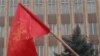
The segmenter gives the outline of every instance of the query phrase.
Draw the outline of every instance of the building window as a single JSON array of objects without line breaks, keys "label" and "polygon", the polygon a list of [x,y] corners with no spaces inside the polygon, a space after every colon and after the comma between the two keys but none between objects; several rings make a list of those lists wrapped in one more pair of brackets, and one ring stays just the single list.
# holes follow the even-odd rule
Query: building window
[{"label": "building window", "polygon": [[70,14],[70,5],[68,1],[64,3],[63,1],[61,4],[61,14]]},{"label": "building window", "polygon": [[56,8],[55,4],[49,4],[48,7],[48,14],[55,14],[56,12]]},{"label": "building window", "polygon": [[56,2],[56,0],[48,0],[48,4],[55,4]]},{"label": "building window", "polygon": [[[71,35],[71,25],[69,24],[62,24],[61,27],[62,27],[61,30],[61,34],[64,35]],[[52,28],[52,30],[56,35],[57,33],[57,24],[49,24],[50,28],[51,30]]]},{"label": "building window", "polygon": [[37,46],[37,51],[39,56],[45,56],[43,54],[45,53],[43,52],[44,50],[43,46]]},{"label": "building window", "polygon": [[74,5],[75,3],[74,7],[75,9],[75,13],[82,13],[83,11],[83,3],[82,2],[84,1],[80,0],[75,0]]},{"label": "building window", "polygon": [[43,14],[42,7],[42,5],[40,4],[35,4],[35,13],[39,15]]},{"label": "building window", "polygon": [[3,56],[3,48],[0,48],[0,56]]},{"label": "building window", "polygon": [[54,50],[56,50],[56,46],[50,46],[49,49],[49,56],[54,56],[54,52],[58,52]]},{"label": "building window", "polygon": [[0,5],[4,5],[5,0],[0,0]]},{"label": "building window", "polygon": [[4,27],[0,26],[0,37],[3,37],[3,28]]},{"label": "building window", "polygon": [[0,25],[0,38],[2,35],[2,30]]},{"label": "building window", "polygon": [[57,34],[57,24],[49,24],[51,30],[56,34]]},{"label": "building window", "polygon": [[34,0],[34,3],[37,4],[42,4],[42,0]]},{"label": "building window", "polygon": [[[45,50],[46,50],[44,46],[39,46],[35,47],[37,48],[38,55],[41,56],[45,56]],[[47,49],[50,49],[48,51],[48,55],[50,56],[54,56],[54,52],[57,52],[57,46],[51,46]]]},{"label": "building window", "polygon": [[0,0],[0,16],[3,16],[4,14],[4,1],[6,0]]},{"label": "building window", "polygon": [[24,5],[25,4],[29,4],[29,0],[23,0]]},{"label": "building window", "polygon": [[97,35],[96,27],[96,23],[91,23],[89,24],[90,28],[89,26],[90,30],[90,35]]},{"label": "building window", "polygon": [[88,2],[87,9],[89,14],[96,13],[96,4],[95,0],[88,0]]}]

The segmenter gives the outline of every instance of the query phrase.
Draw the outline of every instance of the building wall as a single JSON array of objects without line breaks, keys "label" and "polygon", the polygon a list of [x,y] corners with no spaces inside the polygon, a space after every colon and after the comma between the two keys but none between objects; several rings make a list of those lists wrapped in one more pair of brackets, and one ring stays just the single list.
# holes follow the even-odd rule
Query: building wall
[{"label": "building wall", "polygon": [[[44,22],[45,18],[49,20],[47,21],[49,28],[56,34],[60,37],[65,36],[65,37],[69,37],[72,33],[74,27],[75,29],[75,25],[77,25],[77,23],[80,27],[83,35],[87,35],[88,36],[87,39],[90,39],[88,40],[94,43],[94,48],[97,48],[99,51],[99,39],[100,41],[99,34],[99,21],[100,17],[96,16],[99,15],[99,10],[98,6],[99,8],[97,1],[100,1],[98,0],[21,0],[22,3],[31,10],[33,11],[33,13],[37,15],[40,19],[40,20]],[[18,0],[0,0],[0,56],[2,56],[3,51],[4,47],[4,42],[3,40],[7,37],[5,33],[5,30],[9,35],[9,33],[11,22],[13,18],[13,16],[15,12],[16,7],[18,3]],[[52,35],[51,35],[47,37],[48,39],[47,41],[45,37],[43,38],[36,39],[35,43],[36,43],[37,50],[39,54],[39,56],[53,56],[53,52],[58,52],[59,54],[59,50],[61,52],[63,50],[61,46]],[[47,46],[45,45],[48,44]],[[47,48],[44,47],[49,47]],[[6,25],[5,23],[6,21]],[[6,30],[5,28],[6,26]],[[47,51],[48,50],[50,51]]]}]

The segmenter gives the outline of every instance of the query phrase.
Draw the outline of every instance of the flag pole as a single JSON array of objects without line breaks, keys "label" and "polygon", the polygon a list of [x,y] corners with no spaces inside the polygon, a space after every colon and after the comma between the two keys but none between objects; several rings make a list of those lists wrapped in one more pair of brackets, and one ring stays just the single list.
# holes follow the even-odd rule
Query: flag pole
[{"label": "flag pole", "polygon": [[81,56],[77,54],[69,45],[65,43],[62,39],[58,38],[59,37],[52,32],[50,32],[56,39],[64,45],[65,45],[65,47],[69,49],[70,53],[71,52],[76,56]]}]

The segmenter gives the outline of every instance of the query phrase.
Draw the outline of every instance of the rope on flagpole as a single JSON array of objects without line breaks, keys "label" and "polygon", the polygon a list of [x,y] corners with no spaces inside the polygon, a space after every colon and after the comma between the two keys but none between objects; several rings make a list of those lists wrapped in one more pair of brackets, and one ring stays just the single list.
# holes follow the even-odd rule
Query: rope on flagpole
[{"label": "rope on flagpole", "polygon": [[65,43],[62,39],[58,38],[59,37],[52,32],[50,32],[56,39],[64,45],[65,45],[65,47],[69,49],[70,53],[71,52],[76,56],[81,56],[75,52],[69,45]]}]

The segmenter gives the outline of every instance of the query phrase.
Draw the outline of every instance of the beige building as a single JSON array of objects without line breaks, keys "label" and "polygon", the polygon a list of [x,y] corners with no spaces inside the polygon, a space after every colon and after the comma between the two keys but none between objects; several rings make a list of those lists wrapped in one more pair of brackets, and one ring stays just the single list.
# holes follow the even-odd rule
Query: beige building
[{"label": "beige building", "polygon": [[[0,0],[0,56],[4,56],[5,52],[5,50],[6,48],[4,43],[8,41],[3,41],[8,39],[9,31],[12,19],[15,12],[15,9],[19,1],[20,2],[22,3],[27,7],[35,14],[39,17],[41,21],[42,21],[49,26],[52,31],[60,38],[63,36],[67,37],[71,35],[73,30],[77,24],[80,26],[82,34],[87,36],[87,40],[92,42],[94,44],[94,48],[97,49],[98,49],[98,56],[100,56],[100,0]],[[49,34],[49,36],[45,36],[44,38],[39,38],[37,39],[36,37],[35,41],[37,49],[37,51],[39,55],[40,56],[54,56],[54,52],[58,52],[59,53],[61,52],[63,48],[62,48],[60,43],[56,41],[56,40],[53,36]]]}]

